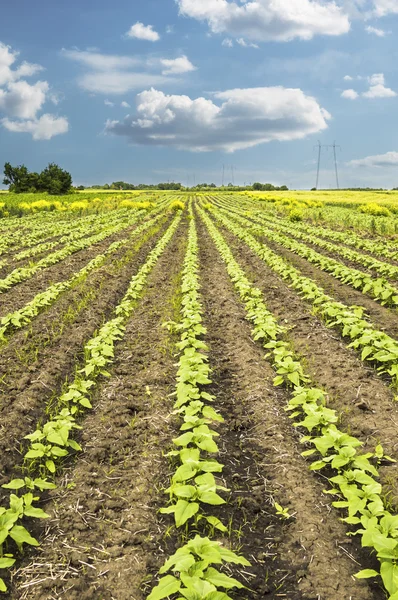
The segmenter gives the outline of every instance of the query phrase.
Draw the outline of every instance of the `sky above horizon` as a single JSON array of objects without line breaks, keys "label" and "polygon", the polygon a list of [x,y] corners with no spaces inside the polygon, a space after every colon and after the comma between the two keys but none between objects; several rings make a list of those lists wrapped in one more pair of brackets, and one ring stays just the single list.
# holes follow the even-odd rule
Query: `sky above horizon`
[{"label": "sky above horizon", "polygon": [[225,183],[247,184],[257,181],[303,189],[315,186],[318,140],[323,146],[319,188],[336,188],[332,143],[337,143],[340,187],[398,187],[398,78],[397,65],[398,0],[163,0],[113,0],[71,0],[64,2],[21,0],[4,4],[0,26],[0,163],[25,164],[31,171],[40,171],[50,162],[55,162],[72,173],[75,185],[103,184],[121,180],[137,184],[179,180],[183,185],[206,182]]}]

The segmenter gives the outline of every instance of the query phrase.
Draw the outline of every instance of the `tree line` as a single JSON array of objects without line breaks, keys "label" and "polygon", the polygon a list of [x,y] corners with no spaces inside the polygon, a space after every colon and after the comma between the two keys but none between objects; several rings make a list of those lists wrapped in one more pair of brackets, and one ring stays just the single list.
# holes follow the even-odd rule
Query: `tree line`
[{"label": "tree line", "polygon": [[46,192],[52,195],[68,194],[72,188],[72,175],[54,163],[50,163],[41,173],[34,172],[30,172],[25,165],[21,165],[14,167],[8,162],[4,166],[4,175],[3,184],[9,186],[9,191],[16,193],[31,193]]}]

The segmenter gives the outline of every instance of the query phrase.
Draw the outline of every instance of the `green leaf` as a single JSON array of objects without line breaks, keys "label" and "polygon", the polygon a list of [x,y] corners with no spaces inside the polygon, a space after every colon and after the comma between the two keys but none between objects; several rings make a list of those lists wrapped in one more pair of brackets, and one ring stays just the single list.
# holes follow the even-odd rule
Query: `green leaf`
[{"label": "green leaf", "polygon": [[83,397],[79,400],[79,403],[85,408],[90,409],[92,408],[92,404],[91,403],[87,398]]},{"label": "green leaf", "polygon": [[42,509],[30,506],[24,509],[24,515],[34,518],[36,518],[45,519],[50,517],[50,515],[44,512]]},{"label": "green leaf", "polygon": [[221,587],[227,589],[231,589],[235,587],[241,589],[245,587],[237,580],[233,578],[219,572],[215,568],[209,567],[204,574],[204,578],[211,583],[217,587]]},{"label": "green leaf", "polygon": [[223,525],[223,524],[217,517],[211,516],[206,516],[205,518],[209,524],[213,526],[216,529],[220,531],[224,532],[228,531],[227,527]]},{"label": "green leaf", "polygon": [[47,469],[52,473],[55,473],[56,469],[54,461],[50,460],[46,460],[45,464]]},{"label": "green leaf", "polygon": [[155,587],[147,598],[147,600],[161,600],[179,591],[181,587],[181,583],[178,579],[170,575],[168,575],[159,580],[159,584]]},{"label": "green leaf", "polygon": [[376,571],[372,569],[364,569],[355,574],[354,577],[358,579],[365,579],[373,577],[378,577],[379,575],[380,574]]},{"label": "green leaf", "polygon": [[39,546],[39,542],[29,534],[29,532],[22,526],[14,525],[14,527],[10,530],[9,534],[12,539],[17,543],[18,547],[22,547],[23,543],[25,543],[34,546]]},{"label": "green leaf", "polygon": [[0,592],[6,592],[7,590],[7,588],[3,579],[1,577],[0,580]]},{"label": "green leaf", "polygon": [[4,484],[0,487],[7,489],[17,490],[23,488],[25,485],[25,481],[22,479],[15,479],[10,482],[11,483],[5,484]]},{"label": "green leaf", "polygon": [[199,510],[199,504],[195,502],[188,502],[185,500],[179,500],[176,505],[175,516],[175,522],[177,527],[180,527],[186,523],[188,519],[194,516]]},{"label": "green leaf", "polygon": [[12,567],[14,564],[16,559],[12,558],[0,558],[0,569],[4,569]]},{"label": "green leaf", "polygon": [[398,590],[398,565],[395,564],[389,561],[382,561],[381,568],[380,572],[384,585],[389,593],[390,594],[395,594]]}]

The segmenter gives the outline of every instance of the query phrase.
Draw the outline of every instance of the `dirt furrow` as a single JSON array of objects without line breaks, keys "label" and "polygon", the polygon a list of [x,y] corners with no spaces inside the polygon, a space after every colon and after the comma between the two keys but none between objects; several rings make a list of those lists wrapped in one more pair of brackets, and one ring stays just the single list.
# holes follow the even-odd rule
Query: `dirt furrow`
[{"label": "dirt furrow", "polygon": [[111,243],[127,237],[129,233],[133,231],[137,224],[126,227],[123,231],[114,234],[108,237],[104,240],[85,249],[79,251],[71,255],[65,259],[57,263],[37,272],[33,277],[14,286],[0,295],[0,317],[20,308],[30,301],[37,294],[44,291],[50,285],[67,279],[86,265],[89,261],[105,251]]},{"label": "dirt furrow", "polygon": [[15,575],[12,599],[47,600],[62,598],[70,600],[144,600],[145,594],[140,590],[146,579],[151,579],[163,562],[167,536],[157,517],[157,510],[164,502],[164,496],[157,486],[161,480],[167,483],[168,460],[162,455],[170,446],[175,429],[171,415],[173,401],[169,397],[175,386],[174,344],[162,323],[177,317],[180,273],[186,246],[186,224],[181,224],[177,234],[149,277],[148,288],[127,327],[125,339],[116,347],[116,358],[111,370],[111,379],[100,387],[94,400],[94,412],[85,419],[81,440],[83,452],[65,476],[63,489],[51,498],[45,508],[52,516],[51,521],[43,524],[44,542],[31,562],[27,561]]},{"label": "dirt furrow", "polygon": [[[37,317],[32,323],[28,331],[23,330],[14,336],[0,354],[0,412],[1,416],[0,433],[0,483],[7,477],[14,465],[18,464],[21,438],[32,431],[46,408],[46,403],[58,393],[65,379],[73,377],[76,363],[81,358],[84,345],[98,327],[110,317],[114,308],[124,295],[132,276],[139,268],[166,228],[166,223],[156,229],[157,233],[148,233],[132,244],[131,250],[112,258],[110,262],[89,275],[83,285],[68,291],[47,311]],[[129,260],[118,266],[114,259],[123,260],[124,254]]]},{"label": "dirt furrow", "polygon": [[[312,306],[300,298],[296,292],[290,288],[246,246],[223,228],[222,233],[254,284],[262,290],[267,306],[291,331],[290,337],[296,351],[304,358],[307,370],[318,385],[327,391],[330,405],[340,413],[342,427],[363,441],[366,450],[372,451],[377,443],[381,442],[387,454],[398,459],[398,409],[394,400],[394,394],[387,381],[383,380],[370,365],[361,361],[357,352],[348,348],[337,332],[326,327],[312,312]],[[394,464],[380,468],[383,485],[392,492],[392,498],[394,505],[398,506],[398,466]]]},{"label": "dirt furrow", "polygon": [[[231,451],[227,442],[222,460],[227,463],[226,480],[229,485],[228,473],[232,473],[233,483],[232,500],[247,517],[244,521],[237,519],[233,526],[242,529],[242,551],[254,564],[254,579],[248,581],[248,587],[255,592],[245,592],[242,597],[251,599],[272,598],[339,600],[381,598],[378,590],[353,579],[353,574],[359,569],[358,565],[364,558],[346,535],[345,527],[338,521],[338,514],[331,511],[329,499],[322,493],[323,485],[308,469],[308,464],[300,455],[302,448],[284,409],[287,399],[285,392],[276,390],[272,384],[274,373],[270,365],[263,358],[264,352],[259,344],[253,343],[243,309],[234,292],[224,266],[214,246],[202,226],[200,236],[203,261],[203,289],[210,346],[210,360],[215,369],[214,378],[216,382],[215,392],[220,410],[226,419],[225,429],[220,439],[235,437],[239,450]],[[274,500],[283,505],[293,517],[283,524],[275,518]]]}]

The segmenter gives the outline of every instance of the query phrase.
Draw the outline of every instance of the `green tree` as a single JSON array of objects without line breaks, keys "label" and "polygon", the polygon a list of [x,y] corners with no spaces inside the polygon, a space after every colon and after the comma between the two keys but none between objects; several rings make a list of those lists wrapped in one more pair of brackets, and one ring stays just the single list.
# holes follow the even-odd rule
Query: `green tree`
[{"label": "green tree", "polygon": [[72,178],[71,174],[64,170],[54,163],[50,163],[40,174],[38,182],[38,189],[41,191],[45,191],[52,195],[57,195],[66,194],[71,190],[72,184]]},{"label": "green tree", "polygon": [[35,186],[38,177],[38,173],[30,173],[25,165],[21,165],[14,167],[8,162],[4,166],[4,175],[3,184],[9,186],[9,190],[18,193],[25,193],[31,191],[31,188]]}]

